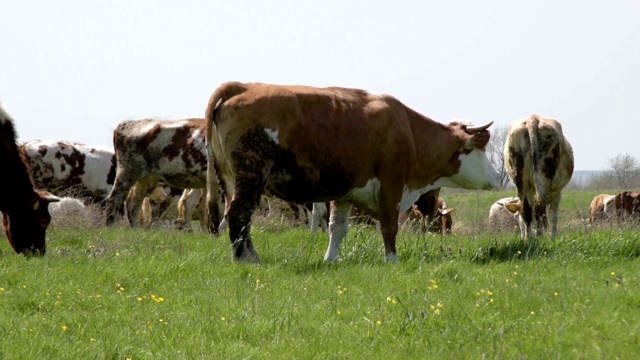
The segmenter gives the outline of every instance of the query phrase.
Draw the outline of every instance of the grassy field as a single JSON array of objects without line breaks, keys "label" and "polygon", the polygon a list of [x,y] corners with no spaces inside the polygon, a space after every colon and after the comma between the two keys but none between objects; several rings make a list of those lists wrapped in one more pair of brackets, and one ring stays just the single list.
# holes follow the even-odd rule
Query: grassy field
[{"label": "grassy field", "polygon": [[0,334],[0,359],[246,359],[342,359],[346,358],[433,359],[553,359],[636,359],[640,354],[640,233],[636,227],[589,227],[581,221],[595,192],[567,192],[563,200],[559,236],[522,242],[516,233],[493,234],[487,230],[486,212],[493,201],[511,193],[491,192],[444,192],[449,206],[454,207],[454,234],[446,237],[420,234],[405,226],[398,235],[399,264],[384,264],[382,238],[373,228],[354,224],[342,245],[340,262],[326,265],[321,261],[328,242],[326,234],[313,234],[302,228],[291,228],[280,218],[256,219],[253,234],[262,265],[232,264],[227,232],[217,239],[202,233],[187,234],[169,230],[87,228],[76,218],[64,226],[55,223],[49,234],[47,256],[28,259],[13,253],[4,238],[0,239]]}]

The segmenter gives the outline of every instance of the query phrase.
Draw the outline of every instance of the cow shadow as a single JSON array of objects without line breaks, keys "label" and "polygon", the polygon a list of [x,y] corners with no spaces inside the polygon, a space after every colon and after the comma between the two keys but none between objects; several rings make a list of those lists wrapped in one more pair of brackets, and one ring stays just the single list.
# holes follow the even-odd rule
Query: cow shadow
[{"label": "cow shadow", "polygon": [[510,262],[520,260],[527,260],[543,256],[548,257],[553,251],[548,242],[548,237],[544,236],[542,237],[537,237],[526,240],[523,240],[518,237],[516,241],[511,241],[505,242],[504,239],[493,238],[486,246],[479,247],[471,256],[471,261],[479,264],[483,264],[491,262]]}]

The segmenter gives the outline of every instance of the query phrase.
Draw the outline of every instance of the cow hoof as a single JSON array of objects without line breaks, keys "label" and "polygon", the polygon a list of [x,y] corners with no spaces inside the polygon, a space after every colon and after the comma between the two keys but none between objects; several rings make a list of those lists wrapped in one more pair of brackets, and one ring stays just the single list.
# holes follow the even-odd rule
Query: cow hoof
[{"label": "cow hoof", "polygon": [[240,257],[234,257],[234,260],[238,262],[250,263],[259,264],[260,262],[258,254],[254,251],[250,251],[245,249],[245,250]]},{"label": "cow hoof", "polygon": [[390,254],[385,254],[385,262],[392,262],[397,263],[399,260],[397,253],[388,253]]}]

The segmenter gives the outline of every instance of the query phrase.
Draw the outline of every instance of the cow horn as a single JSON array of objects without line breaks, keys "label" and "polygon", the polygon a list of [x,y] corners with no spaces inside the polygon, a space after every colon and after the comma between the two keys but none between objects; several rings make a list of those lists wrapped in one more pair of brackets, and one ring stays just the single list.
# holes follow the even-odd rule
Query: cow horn
[{"label": "cow horn", "polygon": [[484,131],[488,129],[493,123],[493,121],[492,121],[487,124],[482,126],[476,127],[467,127],[466,129],[467,133],[471,134],[475,134],[475,133]]}]

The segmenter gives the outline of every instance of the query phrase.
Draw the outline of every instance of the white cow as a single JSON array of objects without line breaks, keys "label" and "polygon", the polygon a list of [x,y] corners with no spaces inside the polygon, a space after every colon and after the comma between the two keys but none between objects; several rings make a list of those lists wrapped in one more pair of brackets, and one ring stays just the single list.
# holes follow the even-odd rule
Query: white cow
[{"label": "white cow", "polygon": [[497,200],[491,207],[489,211],[489,220],[492,231],[511,231],[515,229],[519,230],[519,212],[521,208],[521,203],[519,197],[508,197]]}]

